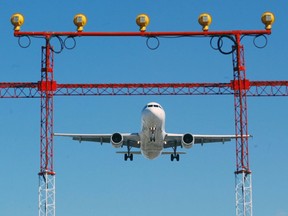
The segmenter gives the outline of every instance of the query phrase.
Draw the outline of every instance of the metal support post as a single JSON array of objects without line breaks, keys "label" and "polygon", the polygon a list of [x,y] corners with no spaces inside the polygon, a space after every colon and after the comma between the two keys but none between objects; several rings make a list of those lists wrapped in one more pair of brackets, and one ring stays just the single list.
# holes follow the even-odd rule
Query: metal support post
[{"label": "metal support post", "polygon": [[249,167],[248,134],[248,127],[247,104],[247,92],[250,87],[250,82],[246,78],[246,73],[244,57],[244,47],[240,43],[240,39],[241,35],[235,35],[236,39],[233,53],[232,52],[234,75],[234,82],[233,86],[234,92],[235,123],[236,135],[240,137],[236,139],[236,163],[235,180],[236,210],[236,216],[252,216],[252,185],[251,172]]},{"label": "metal support post", "polygon": [[39,184],[39,216],[55,216],[55,175],[53,163],[54,162],[53,158],[54,154],[53,152],[54,148],[53,143],[53,98],[54,92],[56,85],[53,78],[53,53],[50,46],[49,39],[50,38],[46,38],[46,46],[42,47],[41,80],[38,85],[38,88],[40,92],[41,100],[41,115],[40,148],[40,161]]}]

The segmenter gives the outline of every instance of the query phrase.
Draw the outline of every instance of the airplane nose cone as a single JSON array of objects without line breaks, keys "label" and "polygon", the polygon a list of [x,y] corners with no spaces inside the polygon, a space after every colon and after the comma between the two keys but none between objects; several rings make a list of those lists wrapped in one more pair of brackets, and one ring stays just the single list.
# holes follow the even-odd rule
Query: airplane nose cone
[{"label": "airplane nose cone", "polygon": [[150,127],[155,127],[162,128],[165,124],[165,112],[161,109],[149,108],[147,108],[143,110],[142,115],[142,124],[147,126]]},{"label": "airplane nose cone", "polygon": [[156,115],[156,112],[154,110],[150,109],[145,109],[143,113],[144,115],[148,117],[152,117]]},{"label": "airplane nose cone", "polygon": [[143,116],[144,114],[146,118],[147,118],[154,119],[152,118],[160,119],[164,119],[165,114],[163,110],[150,108],[145,109],[143,112]]}]

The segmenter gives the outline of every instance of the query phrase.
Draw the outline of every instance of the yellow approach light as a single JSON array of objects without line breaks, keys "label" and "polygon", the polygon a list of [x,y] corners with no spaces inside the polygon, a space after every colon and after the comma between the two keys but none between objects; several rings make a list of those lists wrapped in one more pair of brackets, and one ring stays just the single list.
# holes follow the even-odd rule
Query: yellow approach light
[{"label": "yellow approach light", "polygon": [[275,18],[275,17],[273,13],[269,12],[266,12],[262,14],[261,19],[262,23],[265,25],[265,29],[267,30],[271,30],[272,26],[273,22],[274,24]]},{"label": "yellow approach light", "polygon": [[86,25],[87,21],[87,19],[85,15],[83,14],[77,14],[76,16],[75,14],[73,21],[77,28],[78,33],[79,32],[82,32],[85,25]]},{"label": "yellow approach light", "polygon": [[204,31],[208,31],[210,25],[212,21],[212,17],[209,15],[211,14],[205,13],[201,14],[200,15],[198,18],[198,21],[201,26],[202,26],[202,30]]},{"label": "yellow approach light", "polygon": [[24,17],[23,15],[19,13],[14,13],[16,14],[13,14],[11,18],[11,22],[14,27],[14,31],[20,31],[20,27],[24,24]]},{"label": "yellow approach light", "polygon": [[149,24],[150,20],[148,16],[149,15],[143,14],[141,14],[136,17],[136,22],[139,27],[140,27],[140,31],[143,32],[147,31],[146,30],[146,28]]}]

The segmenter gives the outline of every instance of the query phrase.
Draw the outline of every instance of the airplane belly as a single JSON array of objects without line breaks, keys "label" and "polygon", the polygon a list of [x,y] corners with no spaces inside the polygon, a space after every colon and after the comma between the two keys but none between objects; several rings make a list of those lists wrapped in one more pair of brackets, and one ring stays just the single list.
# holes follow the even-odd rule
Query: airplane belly
[{"label": "airplane belly", "polygon": [[142,152],[143,156],[147,158],[148,159],[152,160],[160,156],[161,152],[157,151],[143,151],[142,149]]},{"label": "airplane belly", "polygon": [[160,156],[163,150],[163,141],[150,141],[147,139],[145,143],[145,141],[141,143],[141,151],[143,155],[144,156],[149,159],[154,159]]}]

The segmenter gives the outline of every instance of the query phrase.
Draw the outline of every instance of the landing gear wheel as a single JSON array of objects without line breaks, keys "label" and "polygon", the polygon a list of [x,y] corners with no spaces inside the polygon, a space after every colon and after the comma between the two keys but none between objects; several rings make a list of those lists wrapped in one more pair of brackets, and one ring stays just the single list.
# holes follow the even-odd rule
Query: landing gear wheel
[{"label": "landing gear wheel", "polygon": [[133,154],[128,154],[130,155],[126,154],[124,155],[124,159],[126,162],[129,158],[131,162],[132,160],[133,162]]},{"label": "landing gear wheel", "polygon": [[133,162],[133,154],[130,153],[130,151],[132,147],[128,145],[127,146],[127,153],[124,154],[124,159],[126,162],[129,158],[131,162],[132,160]]},{"label": "landing gear wheel", "polygon": [[174,161],[175,158],[177,162],[178,160],[179,162],[180,158],[179,154],[177,154],[177,147],[176,144],[173,148],[172,146],[174,153],[171,154],[171,161]]},{"label": "landing gear wheel", "polygon": [[171,159],[170,157],[171,161],[174,161],[175,158],[177,162],[178,161],[180,160],[180,155],[178,154],[171,154]]}]

